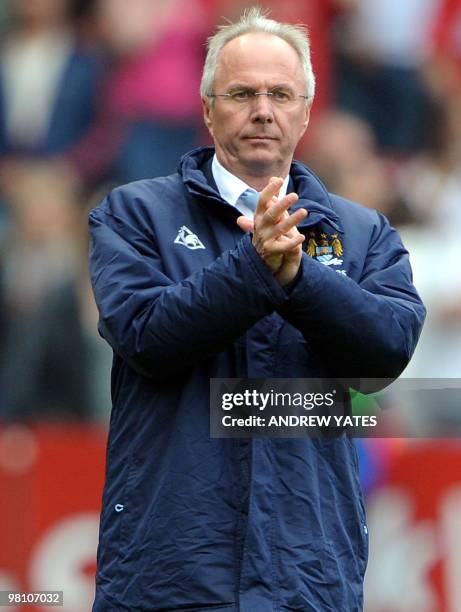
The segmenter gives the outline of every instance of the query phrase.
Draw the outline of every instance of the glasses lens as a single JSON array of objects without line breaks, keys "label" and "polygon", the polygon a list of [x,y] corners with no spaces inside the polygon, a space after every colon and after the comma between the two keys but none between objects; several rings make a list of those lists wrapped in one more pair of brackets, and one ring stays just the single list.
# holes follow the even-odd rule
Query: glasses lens
[{"label": "glasses lens", "polygon": [[265,97],[270,100],[271,103],[276,106],[288,106],[292,105],[298,101],[298,97],[291,90],[278,88],[265,92],[258,92],[248,89],[241,89],[233,91],[226,95],[231,101],[237,104],[248,104],[253,102],[260,97]]}]

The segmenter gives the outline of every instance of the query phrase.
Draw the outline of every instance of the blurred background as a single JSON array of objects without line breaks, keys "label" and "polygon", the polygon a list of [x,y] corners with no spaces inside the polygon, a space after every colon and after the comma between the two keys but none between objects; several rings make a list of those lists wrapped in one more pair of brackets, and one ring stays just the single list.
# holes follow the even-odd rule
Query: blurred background
[{"label": "blurred background", "polygon": [[[104,454],[110,408],[110,350],[96,333],[97,315],[87,274],[87,213],[113,185],[173,172],[182,153],[209,140],[202,122],[198,90],[206,40],[217,23],[236,18],[249,3],[234,0],[0,0],[0,514],[0,590],[64,590],[67,612],[87,612],[92,602],[99,511],[104,472]],[[411,255],[416,285],[428,308],[428,319],[417,351],[405,377],[461,379],[461,0],[266,0],[260,3],[276,19],[309,25],[318,88],[310,126],[296,157],[311,166],[330,190],[385,213],[398,228]],[[367,498],[371,557],[366,580],[366,612],[461,612],[461,442],[436,436],[461,421],[459,403],[442,402],[435,410],[413,411],[424,436],[406,440],[404,426],[397,423],[387,438],[358,441],[361,475]]]}]

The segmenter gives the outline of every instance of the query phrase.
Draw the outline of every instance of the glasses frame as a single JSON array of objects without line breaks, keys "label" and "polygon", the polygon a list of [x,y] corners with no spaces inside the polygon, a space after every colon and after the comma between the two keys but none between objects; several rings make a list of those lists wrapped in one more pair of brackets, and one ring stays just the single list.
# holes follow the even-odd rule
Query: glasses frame
[{"label": "glasses frame", "polygon": [[[241,92],[230,93],[218,94],[213,93],[207,94],[207,97],[214,98],[225,98],[229,99],[239,105],[243,105],[252,103],[259,96],[266,96],[272,101],[277,93],[273,91],[263,92],[257,92],[249,90],[248,91],[249,96],[248,99],[242,100],[237,100],[232,97],[236,94]],[[307,101],[312,97],[301,94],[295,94],[295,100],[289,100],[288,103],[295,102],[297,98],[301,98]],[[280,106],[282,107],[287,103],[280,103]]]}]

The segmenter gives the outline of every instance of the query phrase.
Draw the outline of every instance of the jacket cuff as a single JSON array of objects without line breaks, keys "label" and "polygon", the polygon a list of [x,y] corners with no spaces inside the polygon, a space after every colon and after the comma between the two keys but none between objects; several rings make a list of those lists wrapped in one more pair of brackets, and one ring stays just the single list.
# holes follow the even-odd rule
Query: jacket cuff
[{"label": "jacket cuff", "polygon": [[303,273],[303,258],[301,258],[300,264],[296,275],[295,278],[286,285],[283,288],[285,292],[288,296],[291,295],[291,294],[296,287]]},{"label": "jacket cuff", "polygon": [[[331,288],[329,284],[330,290],[335,286],[334,282],[341,282],[336,277],[337,273],[309,257],[306,253],[303,254],[298,274],[292,283],[291,290],[287,292],[290,304],[294,304],[300,302],[304,304],[307,296],[309,301],[315,302],[325,292],[325,283],[333,283]],[[286,289],[290,287],[291,283],[284,288]]]},{"label": "jacket cuff", "polygon": [[279,284],[270,270],[266,265],[256,250],[252,243],[252,234],[247,233],[242,239],[238,246],[243,256],[250,266],[257,278],[257,282],[260,282],[262,286],[276,308],[280,307],[288,298],[286,291]]}]

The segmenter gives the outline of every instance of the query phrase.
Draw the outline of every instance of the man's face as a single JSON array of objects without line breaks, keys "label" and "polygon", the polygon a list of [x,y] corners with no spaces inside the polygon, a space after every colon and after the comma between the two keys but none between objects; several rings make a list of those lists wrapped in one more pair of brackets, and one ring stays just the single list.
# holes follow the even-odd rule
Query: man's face
[{"label": "man's face", "polygon": [[239,104],[228,98],[203,98],[205,122],[213,138],[218,158],[227,169],[241,178],[256,177],[285,176],[288,172],[296,145],[307,128],[311,103],[297,96],[306,92],[306,82],[299,57],[294,49],[285,41],[279,37],[263,33],[248,33],[232,40],[224,46],[220,53],[213,90],[214,94],[229,93],[244,87],[256,92],[267,92],[282,88],[296,94],[296,99],[289,106],[275,104],[266,96],[259,96],[243,104]]}]

